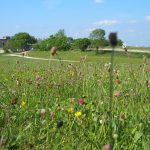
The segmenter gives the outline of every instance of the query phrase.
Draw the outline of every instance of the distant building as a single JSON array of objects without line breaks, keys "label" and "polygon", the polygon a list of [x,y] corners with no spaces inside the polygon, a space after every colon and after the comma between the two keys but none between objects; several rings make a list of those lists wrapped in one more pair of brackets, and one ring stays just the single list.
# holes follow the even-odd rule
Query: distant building
[{"label": "distant building", "polygon": [[5,44],[6,46],[6,44],[10,39],[12,37],[6,36],[2,37],[4,38],[0,38],[0,48],[2,48]]}]

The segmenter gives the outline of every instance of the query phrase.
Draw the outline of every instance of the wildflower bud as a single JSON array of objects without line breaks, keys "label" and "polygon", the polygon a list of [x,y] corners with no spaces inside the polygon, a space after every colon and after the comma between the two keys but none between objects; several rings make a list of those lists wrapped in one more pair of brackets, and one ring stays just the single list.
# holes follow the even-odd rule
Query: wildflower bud
[{"label": "wildflower bud", "polygon": [[61,128],[63,125],[63,121],[58,121],[57,124],[57,128]]},{"label": "wildflower bud", "polygon": [[52,119],[55,118],[55,113],[51,113],[50,116]]},{"label": "wildflower bud", "polygon": [[125,118],[125,114],[121,113],[119,116],[119,118],[124,120]]},{"label": "wildflower bud", "polygon": [[83,105],[84,103],[84,101],[81,97],[78,101],[79,105]]},{"label": "wildflower bud", "polygon": [[121,94],[121,92],[120,91],[116,91],[114,94],[115,97],[119,97]]},{"label": "wildflower bud", "polygon": [[114,82],[118,85],[122,84],[120,83],[122,82],[118,79]]},{"label": "wildflower bud", "polygon": [[128,97],[129,95],[129,93],[127,93],[126,92],[125,97]]},{"label": "wildflower bud", "polygon": [[109,144],[105,144],[107,145],[104,145],[102,150],[111,150],[111,145]]},{"label": "wildflower bud", "polygon": [[52,56],[54,56],[56,54],[57,50],[57,48],[56,47],[52,47],[50,51],[51,51]]},{"label": "wildflower bud", "polygon": [[11,101],[11,102],[12,105],[16,105],[17,103],[18,98],[17,97],[13,97]]},{"label": "wildflower bud", "polygon": [[46,114],[46,110],[45,109],[41,109],[40,112],[41,116],[45,116]]},{"label": "wildflower bud", "polygon": [[109,36],[109,41],[111,46],[113,47],[117,46],[117,33],[110,33]]}]

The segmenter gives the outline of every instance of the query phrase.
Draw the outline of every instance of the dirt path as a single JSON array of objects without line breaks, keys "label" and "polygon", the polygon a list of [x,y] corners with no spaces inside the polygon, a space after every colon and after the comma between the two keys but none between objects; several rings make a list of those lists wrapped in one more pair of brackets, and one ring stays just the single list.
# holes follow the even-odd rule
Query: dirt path
[{"label": "dirt path", "polygon": [[[129,50],[126,52],[134,53],[149,53],[150,55],[150,51],[146,50],[148,51],[144,50],[146,51],[140,50]],[[121,52],[125,52],[123,49],[117,49],[114,51]],[[111,51],[111,49],[102,49],[105,51]]]},{"label": "dirt path", "polygon": [[[39,60],[46,60],[47,61],[48,60],[55,61],[70,62],[70,63],[75,62],[80,62],[80,61],[66,60],[52,59],[41,58],[26,56],[22,56],[22,53],[19,53],[15,54],[8,54],[3,56],[19,57],[28,59]],[[135,50],[128,50],[128,52],[135,53],[146,53],[150,54],[150,51]],[[120,52],[124,52],[122,49],[118,49],[114,51]],[[111,51],[111,49],[102,49],[105,51]]]},{"label": "dirt path", "polygon": [[72,63],[70,62],[81,62],[79,61],[65,60],[54,59],[50,59],[40,58],[27,56],[22,56],[21,53],[16,53],[18,54],[9,54],[4,56],[8,56],[17,57],[23,58],[37,60],[46,60],[57,61],[68,62]]}]

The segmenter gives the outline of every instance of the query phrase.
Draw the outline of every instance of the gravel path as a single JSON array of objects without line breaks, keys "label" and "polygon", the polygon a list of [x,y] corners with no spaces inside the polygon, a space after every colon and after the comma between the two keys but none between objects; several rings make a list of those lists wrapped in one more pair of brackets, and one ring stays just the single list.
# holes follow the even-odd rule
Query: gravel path
[{"label": "gravel path", "polygon": [[[70,63],[73,62],[80,62],[80,61],[66,60],[52,59],[41,58],[26,56],[22,56],[22,53],[19,53],[15,54],[8,54],[3,56],[7,56],[18,57],[29,59],[38,60],[46,60],[47,61],[48,60],[55,61],[70,62]],[[150,51],[135,50],[128,50],[128,52],[135,53],[146,53],[150,54]],[[114,51],[121,52],[125,52],[121,49],[118,49]],[[111,49],[102,49],[105,51],[111,51]]]},{"label": "gravel path", "polygon": [[19,57],[28,59],[39,60],[46,60],[57,61],[70,62],[81,62],[79,61],[66,60],[56,59],[50,59],[40,58],[27,56],[22,56],[21,53],[17,53],[19,54],[9,54],[4,56],[6,56]]}]

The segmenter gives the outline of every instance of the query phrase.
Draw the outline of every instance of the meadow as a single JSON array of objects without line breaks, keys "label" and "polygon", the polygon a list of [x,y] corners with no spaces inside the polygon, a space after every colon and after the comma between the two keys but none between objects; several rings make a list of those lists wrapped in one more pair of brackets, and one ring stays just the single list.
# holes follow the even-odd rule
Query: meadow
[{"label": "meadow", "polygon": [[[106,53],[97,55],[93,52],[67,51],[63,52],[58,52],[58,55],[53,57],[61,61],[54,61],[34,60],[23,58],[4,56],[6,54],[0,54],[0,149],[5,150],[7,149],[12,150],[22,149],[21,150],[31,149],[38,150],[101,150],[104,146],[109,146],[110,142],[110,129],[113,136],[111,140],[114,150],[150,150],[150,106],[149,102],[150,98],[150,54],[115,53],[114,70],[113,68],[114,78],[114,91],[112,105],[112,111],[109,112],[109,89],[110,85],[109,81],[110,61],[110,53]],[[50,57],[49,52],[32,51],[29,55],[33,57],[48,58]],[[60,59],[80,61],[74,63],[66,62],[62,62]],[[112,113],[112,118],[111,123],[109,118],[109,113]],[[144,61],[143,59],[143,54],[147,57]],[[86,59],[81,59],[81,57],[86,57]],[[110,127],[110,123],[112,126],[112,130]]]}]

